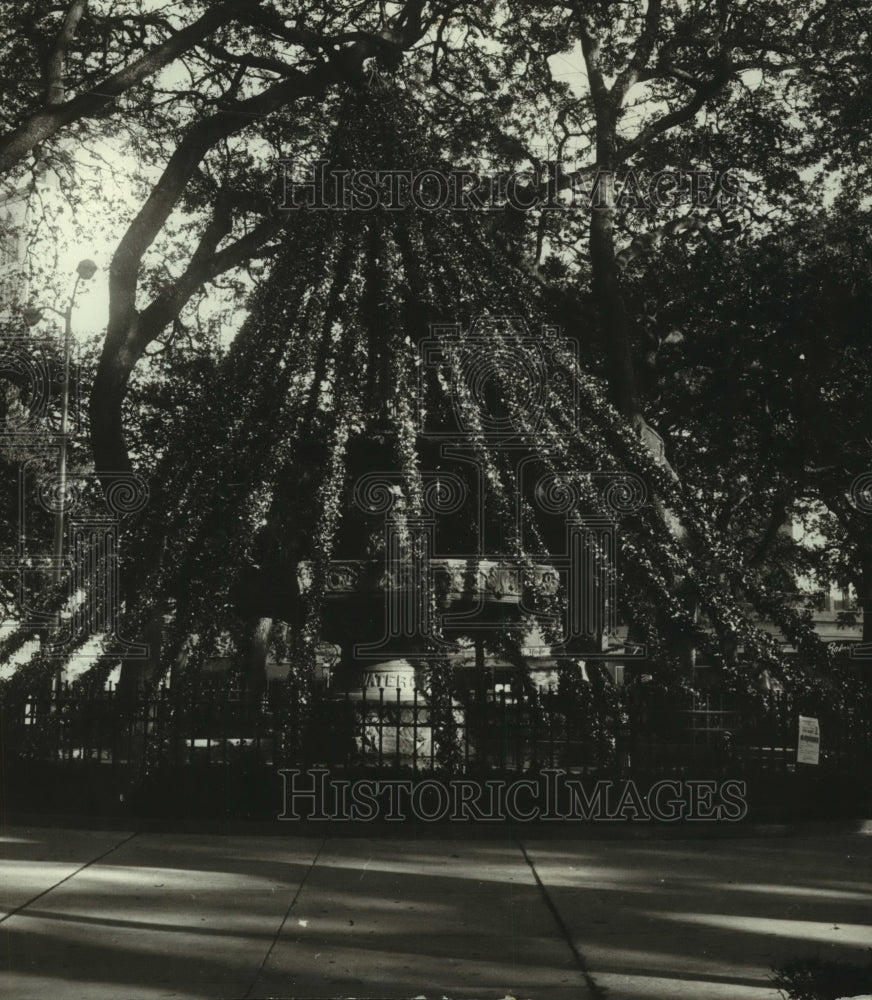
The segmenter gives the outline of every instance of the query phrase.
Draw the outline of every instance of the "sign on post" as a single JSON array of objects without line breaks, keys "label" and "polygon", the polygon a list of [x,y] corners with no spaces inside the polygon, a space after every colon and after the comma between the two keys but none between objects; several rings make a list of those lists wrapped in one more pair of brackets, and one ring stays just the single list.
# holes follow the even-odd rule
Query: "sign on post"
[{"label": "sign on post", "polygon": [[817,718],[799,715],[797,763],[819,765],[820,741],[819,723]]}]

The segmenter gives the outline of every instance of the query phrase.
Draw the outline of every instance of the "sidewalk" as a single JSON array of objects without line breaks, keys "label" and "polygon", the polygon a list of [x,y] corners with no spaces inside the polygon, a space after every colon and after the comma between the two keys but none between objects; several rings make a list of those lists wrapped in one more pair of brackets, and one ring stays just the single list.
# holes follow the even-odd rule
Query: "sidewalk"
[{"label": "sidewalk", "polygon": [[768,981],[772,966],[800,953],[863,962],[872,939],[872,836],[811,833],[787,838],[586,840],[428,837],[411,828],[408,837],[288,836],[238,836],[8,827],[0,838],[0,996],[18,1000],[259,1000],[263,998],[361,998],[499,1000],[509,995],[524,1000],[778,1000]]}]

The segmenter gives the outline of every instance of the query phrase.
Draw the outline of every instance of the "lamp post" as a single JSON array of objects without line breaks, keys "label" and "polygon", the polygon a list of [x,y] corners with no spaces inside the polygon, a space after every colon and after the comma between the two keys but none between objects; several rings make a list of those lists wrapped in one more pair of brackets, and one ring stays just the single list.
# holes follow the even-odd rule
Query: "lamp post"
[{"label": "lamp post", "polygon": [[91,259],[83,259],[77,266],[74,287],[64,311],[48,306],[27,307],[23,312],[24,320],[28,326],[34,326],[41,320],[45,310],[57,313],[64,321],[64,373],[62,389],[60,439],[57,468],[58,486],[58,501],[54,523],[52,584],[58,584],[62,577],[63,541],[66,507],[68,426],[69,420],[69,384],[72,329],[72,312],[80,283],[91,279],[97,271],[97,266]]}]

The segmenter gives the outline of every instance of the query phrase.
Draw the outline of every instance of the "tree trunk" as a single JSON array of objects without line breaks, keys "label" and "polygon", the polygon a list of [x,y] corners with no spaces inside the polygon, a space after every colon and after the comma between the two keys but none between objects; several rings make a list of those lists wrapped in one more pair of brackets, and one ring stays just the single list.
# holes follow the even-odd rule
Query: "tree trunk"
[{"label": "tree trunk", "polygon": [[[637,391],[637,383],[632,355],[629,323],[620,286],[620,270],[617,263],[614,238],[615,196],[615,180],[613,171],[606,167],[597,177],[597,187],[593,200],[589,240],[591,260],[593,293],[598,307],[602,345],[606,356],[609,388],[613,404],[635,429],[640,429],[643,422]],[[609,164],[610,156],[604,162]]]},{"label": "tree trunk", "polygon": [[872,552],[865,552],[861,551],[858,558],[860,571],[856,586],[859,606],[862,613],[862,639],[864,643],[872,644]]},{"label": "tree trunk", "polygon": [[260,695],[266,689],[267,679],[266,671],[269,647],[269,639],[273,624],[273,618],[261,617],[253,623],[244,663],[245,676],[249,692],[253,695]]},{"label": "tree trunk", "polygon": [[[592,201],[589,241],[593,291],[598,308],[600,331],[607,364],[607,377],[612,403],[639,436],[657,462],[671,472],[663,450],[663,441],[648,426],[642,413],[632,349],[630,322],[625,306],[615,248],[614,225],[616,210],[615,170],[617,141],[614,121],[601,121],[598,148],[598,173]],[[681,636],[676,640],[675,647],[685,673],[692,678],[696,665],[696,643],[691,636]],[[672,534],[684,544],[688,544],[687,533],[677,516],[655,499],[660,515]],[[695,621],[698,614],[698,602],[685,581],[676,581],[685,593],[685,604]]]},{"label": "tree trunk", "polygon": [[859,558],[860,569],[859,578],[856,583],[858,602],[862,615],[862,648],[858,653],[858,663],[860,675],[867,682],[872,683],[872,552],[861,552]]},{"label": "tree trunk", "polygon": [[124,364],[115,354],[105,350],[96,372],[89,404],[90,430],[92,449],[96,472],[104,492],[118,474],[131,472],[132,468],[123,431],[122,408],[132,367]]}]

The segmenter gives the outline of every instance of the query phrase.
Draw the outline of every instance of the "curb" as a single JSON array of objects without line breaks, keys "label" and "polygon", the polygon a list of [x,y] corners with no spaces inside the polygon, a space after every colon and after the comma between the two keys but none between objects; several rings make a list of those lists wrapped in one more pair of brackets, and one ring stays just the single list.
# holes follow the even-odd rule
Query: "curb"
[{"label": "curb", "polygon": [[460,840],[622,840],[782,839],[803,837],[872,836],[872,818],[828,820],[800,820],[788,822],[747,822],[681,821],[670,823],[616,821],[535,823],[485,822],[426,823],[409,821],[395,822],[380,820],[374,822],[226,820],[189,820],[185,819],[19,813],[5,815],[0,825],[0,836],[8,827],[24,827],[89,830],[127,830],[144,833],[194,835],[272,837],[301,837],[330,839],[353,838]]}]

